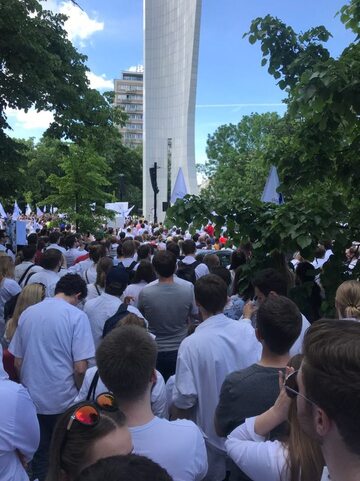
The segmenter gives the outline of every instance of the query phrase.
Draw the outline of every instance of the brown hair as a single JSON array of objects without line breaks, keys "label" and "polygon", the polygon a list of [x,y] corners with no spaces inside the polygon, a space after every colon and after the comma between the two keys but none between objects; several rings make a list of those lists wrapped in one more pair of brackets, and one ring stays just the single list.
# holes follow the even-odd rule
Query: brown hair
[{"label": "brown hair", "polygon": [[96,352],[96,361],[98,368],[100,377],[108,388],[112,391],[118,400],[131,401],[141,398],[145,393],[151,380],[151,377],[156,365],[157,351],[156,343],[144,329],[137,326],[129,325],[116,328],[105,337],[99,346]]},{"label": "brown hair", "polygon": [[358,455],[360,454],[360,370],[360,322],[351,320],[333,320],[321,319],[312,325],[306,332],[303,345],[304,359],[302,366],[302,370],[306,396],[314,401],[319,407],[325,411],[328,417],[334,421],[343,440],[349,450]]},{"label": "brown hair", "polygon": [[100,410],[100,418],[98,423],[91,427],[74,421],[69,431],[67,428],[70,418],[77,408],[90,403],[86,401],[76,404],[67,409],[59,418],[56,424],[52,437],[49,460],[49,470],[45,481],[60,481],[64,480],[63,471],[73,479],[81,472],[87,461],[92,443],[118,428],[125,427],[125,417],[122,411],[107,412]]},{"label": "brown hair", "polygon": [[2,256],[0,256],[0,281],[1,283],[4,278],[9,278],[13,279],[14,277],[14,263],[10,257],[6,255]]},{"label": "brown hair", "polygon": [[335,299],[335,304],[338,314],[338,318],[351,318],[360,319],[360,282],[354,280],[350,280],[342,283],[338,288],[336,292]]},{"label": "brown hair", "polygon": [[8,341],[11,341],[12,338],[18,325],[18,321],[21,315],[28,307],[36,304],[44,299],[45,293],[45,289],[43,285],[38,283],[35,283],[30,285],[25,286],[17,299],[14,311],[12,316],[7,323],[5,331],[5,336]]},{"label": "brown hair", "polygon": [[131,239],[128,240],[125,240],[122,244],[122,256],[126,258],[130,257],[129,258],[134,256],[136,248],[136,246],[135,242]]},{"label": "brown hair", "polygon": [[97,262],[96,267],[96,271],[97,275],[95,284],[102,288],[105,288],[106,280],[106,276],[113,266],[113,260],[108,257],[103,257]]},{"label": "brown hair", "polygon": [[115,327],[130,326],[137,326],[146,329],[147,327],[145,320],[142,318],[133,313],[129,312],[129,313],[117,322]]},{"label": "brown hair", "polygon": [[214,314],[222,312],[227,302],[227,286],[223,280],[218,276],[214,274],[209,274],[204,276],[203,276],[196,281],[194,290],[195,292],[195,298],[198,304],[210,314]]},{"label": "brown hair", "polygon": [[[298,420],[296,398],[294,398],[291,403],[288,415],[288,419],[290,426],[290,433],[287,441],[286,478],[292,481],[320,481],[324,465],[324,461],[320,447],[318,443],[307,435],[302,429]],[[299,370],[303,356],[298,354],[290,359],[288,366],[292,367],[296,370]]]}]

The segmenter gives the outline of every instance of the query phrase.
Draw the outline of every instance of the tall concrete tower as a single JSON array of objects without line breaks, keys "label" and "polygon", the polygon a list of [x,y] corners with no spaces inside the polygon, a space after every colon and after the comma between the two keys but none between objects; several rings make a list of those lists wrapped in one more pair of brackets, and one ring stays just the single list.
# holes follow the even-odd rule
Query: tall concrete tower
[{"label": "tall concrete tower", "polygon": [[143,151],[143,215],[151,221],[154,217],[154,196],[149,172],[149,168],[157,164],[157,181],[159,192],[157,199],[157,216],[159,221],[164,219],[163,204],[169,200],[180,167],[182,168],[188,192],[192,194],[197,194],[197,187],[195,163],[195,109],[201,6],[201,0],[144,0],[144,128]]}]

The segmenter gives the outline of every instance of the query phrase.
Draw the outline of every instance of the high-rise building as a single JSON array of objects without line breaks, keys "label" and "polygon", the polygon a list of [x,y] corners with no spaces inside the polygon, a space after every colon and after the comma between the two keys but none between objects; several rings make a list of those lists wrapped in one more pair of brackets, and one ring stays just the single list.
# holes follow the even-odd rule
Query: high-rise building
[{"label": "high-rise building", "polygon": [[163,204],[168,202],[180,167],[182,168],[188,193],[197,194],[197,187],[195,163],[195,141],[194,137],[195,121],[195,106],[201,8],[201,0],[144,0],[144,59],[145,63],[144,78],[144,137],[143,160],[143,215],[149,219],[154,219],[154,198],[149,169],[157,164],[157,181],[159,192],[157,199],[157,220],[164,219]]},{"label": "high-rise building", "polygon": [[119,129],[123,137],[123,141],[126,146],[133,147],[142,145],[143,139],[143,74],[144,70],[143,66],[140,65],[134,68],[122,72],[122,79],[115,79],[114,85],[115,89],[115,105],[120,107],[127,113],[128,117],[125,125]]}]

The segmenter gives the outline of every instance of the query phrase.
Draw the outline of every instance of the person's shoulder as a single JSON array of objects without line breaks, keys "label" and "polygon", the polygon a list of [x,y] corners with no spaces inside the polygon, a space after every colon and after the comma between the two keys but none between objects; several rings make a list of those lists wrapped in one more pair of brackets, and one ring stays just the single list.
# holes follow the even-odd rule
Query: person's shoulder
[{"label": "person's shoulder", "polygon": [[95,297],[86,301],[84,305],[84,310],[85,312],[90,309],[90,310],[96,306],[100,303],[102,302],[102,300],[101,295],[96,297]]},{"label": "person's shoulder", "polygon": [[164,428],[168,428],[169,431],[176,431],[179,433],[188,434],[189,436],[201,434],[201,432],[199,428],[193,421],[184,419],[178,419],[170,421],[164,418],[159,418]]}]

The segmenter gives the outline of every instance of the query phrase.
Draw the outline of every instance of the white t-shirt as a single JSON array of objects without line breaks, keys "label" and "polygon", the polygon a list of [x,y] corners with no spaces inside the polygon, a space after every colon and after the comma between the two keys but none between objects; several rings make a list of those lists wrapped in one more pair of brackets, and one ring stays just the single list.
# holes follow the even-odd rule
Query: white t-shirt
[{"label": "white t-shirt", "polygon": [[[118,297],[103,292],[101,295],[86,302],[84,307],[84,311],[87,315],[89,319],[95,345],[96,349],[97,348],[102,338],[104,325],[107,320],[116,313],[122,302]],[[144,317],[137,308],[130,305],[128,305],[127,310],[132,313],[136,314],[139,318],[144,318]]]},{"label": "white t-shirt", "polygon": [[[195,274],[196,280],[205,275],[209,274],[209,270],[206,264],[202,263],[199,263],[195,269]],[[189,265],[195,262],[197,262],[196,261],[195,257],[191,256],[185,256],[182,260],[183,263]]]},{"label": "white t-shirt", "polygon": [[55,292],[55,288],[58,281],[59,281],[60,277],[59,273],[49,270],[43,269],[31,276],[27,284],[28,285],[36,283],[42,283],[45,287],[46,290],[45,295],[47,297],[53,297]]},{"label": "white t-shirt", "polygon": [[[164,379],[160,372],[156,370],[157,380],[151,391],[151,406],[154,415],[160,417],[167,417],[168,413],[167,404],[165,384]],[[75,398],[74,403],[86,400],[92,381],[97,371],[97,366],[94,366],[87,369],[81,388],[77,397]],[[100,394],[108,391],[107,388],[100,378],[99,378],[96,386],[94,398],[96,398]]]},{"label": "white t-shirt", "polygon": [[306,330],[310,327],[310,323],[309,322],[303,314],[301,314],[302,316],[302,325],[301,332],[298,338],[293,345],[290,350],[290,356],[293,357],[294,355],[302,353],[302,348],[303,340]]},{"label": "white t-shirt", "polygon": [[45,250],[52,249],[56,249],[60,251],[65,257],[66,253],[66,249],[63,247],[55,243],[56,244],[51,244],[45,248],[47,249]]},{"label": "white t-shirt", "polygon": [[67,266],[68,268],[74,265],[74,263],[77,258],[78,257],[84,254],[84,250],[81,251],[80,252],[78,248],[71,248],[67,250],[66,249],[65,255]]},{"label": "white t-shirt", "polygon": [[134,298],[134,301],[131,301],[131,305],[138,307],[138,298],[141,291],[148,285],[145,281],[141,281],[141,282],[134,284],[132,284],[128,285],[124,292],[122,297],[125,298],[126,296],[130,296]]},{"label": "white t-shirt", "polygon": [[103,291],[104,293],[104,288],[103,288],[99,286],[94,283],[90,284],[87,284],[87,293],[86,302],[99,296]]},{"label": "white t-shirt", "polygon": [[30,274],[42,271],[44,269],[38,265],[36,265],[30,261],[23,261],[22,263],[16,266],[15,267],[15,282],[19,282],[25,272],[26,272],[26,274],[23,280],[22,279],[21,287],[24,287],[26,280]]},{"label": "white t-shirt", "polygon": [[89,321],[86,315],[79,309],[60,298],[56,297],[47,299],[26,309],[20,317],[18,327],[9,347],[9,351],[16,357],[22,359],[20,378],[22,384],[27,387],[39,414],[56,414],[64,412],[73,402],[78,393],[74,378],[74,362],[91,359],[95,356],[95,351]]},{"label": "white t-shirt", "polygon": [[254,328],[247,323],[230,319],[223,314],[219,314],[210,317],[198,326],[193,334],[182,341],[178,352],[173,399],[175,405],[180,408],[185,409],[196,407],[196,423],[200,427],[207,437],[207,443],[224,452],[224,440],[215,434],[214,417],[216,407],[218,403],[221,387],[226,376],[234,371],[248,367],[259,360],[261,355],[261,344],[256,340]]},{"label": "white t-shirt", "polygon": [[202,433],[192,421],[183,420],[170,421],[156,417],[143,426],[129,427],[132,437],[135,454],[143,455],[151,459],[167,470],[174,481],[200,481],[205,477],[207,470],[207,457],[205,445]]},{"label": "white t-shirt", "polygon": [[[233,430],[227,438],[225,445],[227,453],[239,468],[254,481],[290,481],[290,474],[287,470],[287,449],[285,445],[278,441],[265,441],[265,438],[255,433],[254,426],[256,417],[246,419],[245,423]],[[325,466],[322,479],[326,479],[328,472]]]},{"label": "white t-shirt", "polygon": [[0,380],[0,397],[1,401],[0,420],[0,477],[1,481],[30,481],[17,453],[17,450],[24,455],[27,462],[31,460],[38,447],[40,436],[39,426],[36,414],[36,410],[27,390],[21,385],[9,380]]}]

